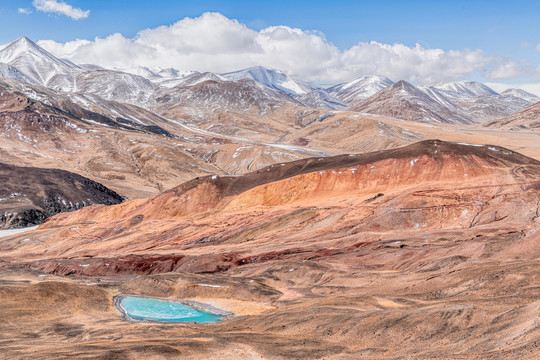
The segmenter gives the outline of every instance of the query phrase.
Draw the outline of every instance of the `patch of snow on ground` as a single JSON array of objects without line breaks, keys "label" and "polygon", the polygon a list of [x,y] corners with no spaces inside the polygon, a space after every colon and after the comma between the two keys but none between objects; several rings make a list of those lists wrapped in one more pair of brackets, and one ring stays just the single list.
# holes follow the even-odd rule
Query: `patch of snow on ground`
[{"label": "patch of snow on ground", "polygon": [[483,147],[483,145],[477,144],[473,144],[467,143],[457,142],[456,144],[469,146],[482,147]]},{"label": "patch of snow on ground", "polygon": [[38,228],[38,226],[32,226],[34,227],[30,227],[18,229],[0,230],[0,237],[4,237],[9,236],[34,230]]},{"label": "patch of snow on ground", "polygon": [[204,284],[201,283],[197,285],[200,286],[205,287],[220,288],[228,288],[228,286],[213,285],[209,284]]}]

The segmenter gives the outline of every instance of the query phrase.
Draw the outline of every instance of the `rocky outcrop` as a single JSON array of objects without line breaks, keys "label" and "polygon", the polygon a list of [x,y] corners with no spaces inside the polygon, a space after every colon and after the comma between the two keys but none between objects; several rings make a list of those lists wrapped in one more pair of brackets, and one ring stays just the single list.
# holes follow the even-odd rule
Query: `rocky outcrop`
[{"label": "rocky outcrop", "polygon": [[0,163],[0,181],[3,185],[0,189],[0,228],[20,228],[39,224],[49,217],[61,212],[77,210],[89,205],[100,204],[113,205],[124,201],[121,196],[101,184],[76,174],[61,170],[26,167],[19,167]]}]

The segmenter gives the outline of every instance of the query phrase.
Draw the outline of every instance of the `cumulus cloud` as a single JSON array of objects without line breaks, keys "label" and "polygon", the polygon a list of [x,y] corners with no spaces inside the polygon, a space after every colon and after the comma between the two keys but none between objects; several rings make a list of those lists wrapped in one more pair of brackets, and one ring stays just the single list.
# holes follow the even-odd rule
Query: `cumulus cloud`
[{"label": "cumulus cloud", "polygon": [[343,53],[344,71],[355,73],[376,73],[382,68],[384,74],[392,74],[393,79],[403,79],[413,82],[429,83],[459,79],[465,77],[471,73],[484,71],[493,59],[485,56],[481,50],[468,50],[470,49],[444,51],[440,49],[427,49],[418,44],[414,48],[399,44],[388,45],[375,42],[368,43],[360,43]]},{"label": "cumulus cloud", "polygon": [[28,8],[18,8],[18,13],[22,14],[26,14],[27,15],[32,13],[32,10]]},{"label": "cumulus cloud", "polygon": [[54,13],[67,16],[75,20],[83,19],[88,17],[90,13],[90,9],[85,11],[79,8],[75,8],[72,6],[62,1],[54,0],[34,0],[32,4],[39,11],[47,13]]},{"label": "cumulus cloud", "polygon": [[533,75],[535,71],[531,68],[529,64],[525,62],[518,62],[509,60],[500,64],[491,71],[484,76],[487,78],[493,80],[498,80],[516,78]]},{"label": "cumulus cloud", "polygon": [[[183,19],[171,25],[142,30],[133,38],[127,38],[120,34],[113,34],[103,38],[98,37],[91,41],[77,40],[66,43],[57,43],[50,40],[38,43],[59,57],[65,57],[77,63],[91,63],[108,68],[128,68],[136,66],[161,67],[171,67],[183,70],[226,72],[257,65],[279,69],[308,80],[332,82],[345,81],[367,74],[380,74],[395,80],[402,79],[418,83],[426,83],[453,80],[465,78],[472,73],[486,73],[495,66],[504,66],[506,61],[485,55],[481,50],[460,49],[456,50],[429,49],[417,44],[411,47],[401,44],[384,44],[376,42],[361,42],[346,50],[340,50],[321,33],[283,26],[272,26],[256,31],[237,21],[216,13],[205,13],[199,17]],[[504,73],[503,68],[493,73],[494,79]]]}]

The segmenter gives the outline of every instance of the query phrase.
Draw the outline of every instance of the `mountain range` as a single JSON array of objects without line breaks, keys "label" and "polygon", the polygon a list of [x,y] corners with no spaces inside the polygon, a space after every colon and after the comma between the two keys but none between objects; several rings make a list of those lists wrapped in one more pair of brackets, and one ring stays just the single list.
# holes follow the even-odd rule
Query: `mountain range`
[{"label": "mountain range", "polygon": [[[195,95],[199,89],[185,90],[206,81],[213,81],[217,83],[236,83],[247,80],[253,81],[242,83],[243,93],[254,92],[247,101],[244,95],[233,108],[244,108],[261,96],[261,91],[265,93],[263,102],[270,100],[310,108],[326,110],[352,110],[424,122],[475,124],[485,124],[512,114],[540,101],[538,97],[519,89],[511,89],[499,94],[484,84],[470,81],[462,81],[418,86],[400,81],[395,84],[389,79],[382,76],[368,75],[326,88],[297,78],[280,71],[259,66],[222,74],[143,67],[110,70],[86,64],[78,65],[66,59],[59,59],[24,36],[0,50],[0,76],[7,78],[12,78],[26,83],[43,86],[67,93],[80,93],[96,95],[104,99],[136,105],[160,113],[179,104],[166,104],[167,98],[172,101],[180,100],[185,105],[192,99],[198,103],[194,107],[201,107],[201,98]],[[231,103],[222,104],[215,99],[207,98],[213,105],[209,108],[228,107]],[[261,111],[268,111],[272,106],[261,104]],[[238,85],[216,85],[230,88]]]}]

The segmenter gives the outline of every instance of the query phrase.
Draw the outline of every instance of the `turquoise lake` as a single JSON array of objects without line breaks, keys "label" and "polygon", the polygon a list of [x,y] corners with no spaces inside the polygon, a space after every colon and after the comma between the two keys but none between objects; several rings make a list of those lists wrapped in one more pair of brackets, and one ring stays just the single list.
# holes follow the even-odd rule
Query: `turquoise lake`
[{"label": "turquoise lake", "polygon": [[121,300],[120,305],[129,317],[138,320],[148,320],[162,322],[174,322],[179,323],[184,322],[207,323],[214,323],[221,320],[222,316],[202,311],[190,306],[165,300],[127,296]]}]

